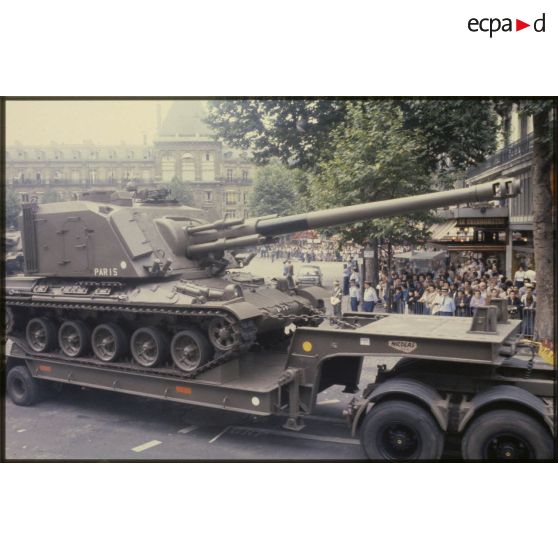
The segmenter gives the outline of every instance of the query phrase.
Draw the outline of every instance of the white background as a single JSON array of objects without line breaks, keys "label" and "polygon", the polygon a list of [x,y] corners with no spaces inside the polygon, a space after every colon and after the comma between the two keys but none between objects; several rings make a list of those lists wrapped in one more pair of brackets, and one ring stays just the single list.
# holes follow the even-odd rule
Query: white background
[{"label": "white background", "polygon": [[[557,95],[556,1],[385,2],[310,0],[202,2],[123,2],[101,0],[83,2],[69,1],[2,3],[0,94],[7,95],[125,95],[129,96],[262,95]],[[92,464],[14,464],[1,467],[2,548],[5,556],[71,557],[140,556],[240,556],[247,558],[365,555],[414,557],[419,556],[542,556],[554,551],[556,533],[556,469],[554,465],[493,466],[489,465],[271,464]],[[467,21],[472,17],[511,17],[530,22],[546,11],[546,34],[528,30],[494,35],[468,32]]]}]

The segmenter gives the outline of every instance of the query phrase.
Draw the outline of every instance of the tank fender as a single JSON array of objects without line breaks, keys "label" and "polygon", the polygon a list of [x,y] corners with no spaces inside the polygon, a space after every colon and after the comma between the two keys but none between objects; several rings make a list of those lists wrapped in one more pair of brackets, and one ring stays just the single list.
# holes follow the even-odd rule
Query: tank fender
[{"label": "tank fender", "polygon": [[468,403],[467,409],[461,418],[458,427],[458,432],[463,432],[466,427],[479,410],[494,402],[510,402],[518,404],[523,407],[526,407],[541,417],[554,436],[554,427],[552,414],[542,400],[524,389],[514,386],[496,386],[474,396],[472,400]]},{"label": "tank fender", "polygon": [[352,425],[352,435],[356,437],[356,432],[361,419],[367,413],[370,406],[387,395],[404,395],[420,401],[429,408],[442,431],[446,431],[448,423],[448,407],[447,400],[443,398],[435,389],[428,385],[412,379],[401,378],[386,381],[373,390],[362,403],[356,413]]},{"label": "tank fender", "polygon": [[234,314],[239,320],[256,319],[262,317],[262,312],[254,305],[250,303],[243,301],[220,305],[220,309],[224,308]]},{"label": "tank fender", "polygon": [[296,294],[301,297],[306,299],[315,307],[319,306],[317,301],[324,300],[328,300],[331,294],[328,290],[322,287],[314,286],[309,286],[311,287],[296,288]]}]

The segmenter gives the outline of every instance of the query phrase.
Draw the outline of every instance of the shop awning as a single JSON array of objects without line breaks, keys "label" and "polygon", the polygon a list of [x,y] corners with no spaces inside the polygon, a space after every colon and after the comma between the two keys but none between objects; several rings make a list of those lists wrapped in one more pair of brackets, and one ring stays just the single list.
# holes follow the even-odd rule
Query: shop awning
[{"label": "shop awning", "polygon": [[431,236],[431,241],[438,241],[449,240],[448,237],[455,236],[450,234],[454,228],[457,228],[457,220],[449,220],[442,223],[436,224],[430,227],[429,232]]}]

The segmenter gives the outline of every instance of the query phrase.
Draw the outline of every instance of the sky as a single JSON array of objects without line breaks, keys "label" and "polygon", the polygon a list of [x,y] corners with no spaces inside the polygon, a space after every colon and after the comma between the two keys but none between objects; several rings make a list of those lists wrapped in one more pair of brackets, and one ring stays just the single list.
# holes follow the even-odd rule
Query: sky
[{"label": "sky", "polygon": [[163,101],[125,100],[121,101],[103,100],[98,101],[78,100],[17,101],[7,100],[6,105],[6,137],[7,145],[12,145],[17,141],[28,145],[58,143],[81,143],[85,140],[104,145],[125,143],[136,144],[143,143],[145,134],[147,143],[152,143],[156,130],[156,106],[160,105],[163,119],[173,101]]}]

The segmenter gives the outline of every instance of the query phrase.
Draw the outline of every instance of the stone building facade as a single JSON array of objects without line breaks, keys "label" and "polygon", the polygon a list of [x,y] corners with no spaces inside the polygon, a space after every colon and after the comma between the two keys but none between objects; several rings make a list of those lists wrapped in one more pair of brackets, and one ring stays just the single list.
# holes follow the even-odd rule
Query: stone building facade
[{"label": "stone building facade", "polygon": [[255,168],[248,158],[248,154],[232,150],[213,138],[203,119],[205,115],[205,104],[200,101],[175,101],[163,121],[158,122],[158,134],[153,144],[103,146],[88,142],[73,145],[52,143],[48,145],[24,145],[17,143],[6,147],[6,185],[17,191],[41,198],[48,192],[55,192],[62,198],[69,199],[73,193],[95,188],[113,188],[124,187],[131,182],[138,185],[168,184],[177,178],[192,190],[195,207],[206,210],[208,219],[248,217],[248,204],[253,185]]}]

